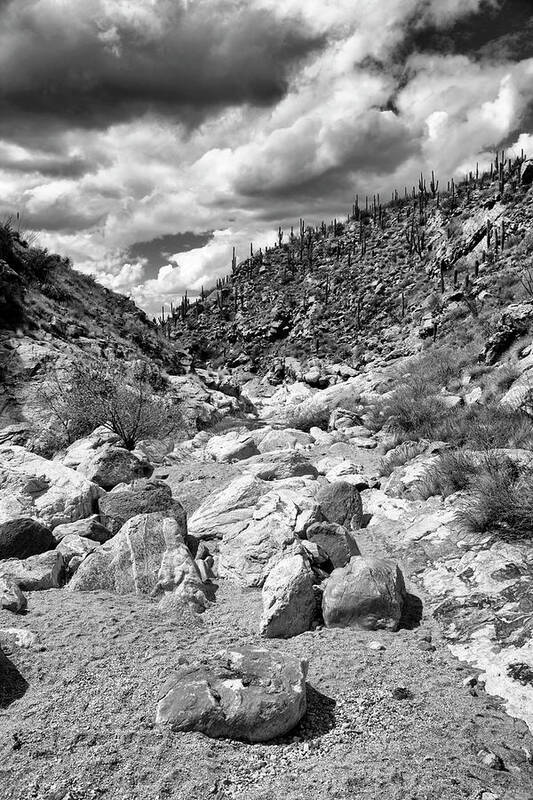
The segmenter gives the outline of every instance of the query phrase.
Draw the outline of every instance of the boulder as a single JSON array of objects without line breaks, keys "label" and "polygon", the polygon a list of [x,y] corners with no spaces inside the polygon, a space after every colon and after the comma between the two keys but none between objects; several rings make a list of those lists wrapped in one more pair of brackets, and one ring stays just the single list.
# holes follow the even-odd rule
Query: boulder
[{"label": "boulder", "polygon": [[413,500],[420,499],[425,499],[427,495],[427,481],[430,479],[433,468],[438,464],[440,458],[436,455],[422,455],[416,457],[408,463],[393,469],[388,479],[382,483],[382,488],[385,493],[392,497],[401,498],[405,498]]},{"label": "boulder", "polygon": [[281,430],[273,430],[266,435],[259,443],[258,448],[261,453],[265,453],[280,450],[300,448],[304,448],[312,444],[312,440],[309,434],[297,429],[288,428]]},{"label": "boulder", "polygon": [[104,493],[102,489],[77,472],[57,462],[47,460],[19,446],[1,446],[0,451],[0,522],[18,518],[31,517],[53,530],[58,525],[70,522],[90,516],[95,509],[97,499]]},{"label": "boulder", "polygon": [[153,468],[145,459],[141,459],[123,447],[108,444],[96,451],[90,451],[82,462],[76,467],[77,471],[83,474],[91,481],[108,491],[121,483],[129,483],[141,478],[147,478],[151,476]]},{"label": "boulder", "polygon": [[295,657],[262,649],[241,648],[222,652],[202,663],[184,664],[163,688],[157,708],[156,723],[168,723],[175,731],[199,731],[214,739],[221,737],[252,742],[267,741],[288,733],[299,723],[306,711],[306,688],[307,662]]},{"label": "boulder", "polygon": [[57,526],[53,532],[53,536],[56,543],[57,543],[67,536],[74,535],[97,542],[101,544],[109,540],[113,534],[99,522],[99,515],[92,516],[75,522]]},{"label": "boulder", "polygon": [[27,606],[27,600],[25,596],[22,592],[18,584],[12,578],[0,577],[0,608],[11,611],[15,613],[21,612],[25,610]]},{"label": "boulder", "polygon": [[140,480],[133,483],[131,487],[113,491],[101,498],[99,506],[101,521],[114,535],[128,520],[137,515],[164,512],[166,516],[175,518],[180,526],[186,528],[186,515],[180,503],[173,499],[170,487],[165,483],[147,480]]},{"label": "boulder", "polygon": [[307,477],[316,478],[318,474],[317,470],[303,454],[301,451],[293,450],[277,452],[270,457],[260,456],[247,461],[245,467],[247,472],[250,472],[263,481],[282,480],[294,477],[309,476]]},{"label": "boulder", "polygon": [[288,638],[309,630],[316,612],[316,601],[313,586],[313,573],[305,559],[300,555],[294,555],[279,562],[269,573],[262,590],[263,611],[260,623],[260,633],[269,638]]},{"label": "boulder", "polygon": [[98,451],[107,446],[120,444],[120,437],[115,433],[104,426],[99,426],[89,435],[75,441],[67,448],[65,452],[56,456],[54,460],[59,460],[66,466],[73,469],[76,469]]},{"label": "boulder", "polygon": [[316,497],[322,515],[325,521],[343,526],[347,528],[357,529],[362,526],[363,516],[361,495],[355,486],[345,481],[336,481],[322,488]]},{"label": "boulder", "polygon": [[262,586],[267,575],[274,564],[283,557],[284,551],[298,539],[295,530],[298,509],[290,499],[286,499],[273,491],[260,499],[253,510],[252,517],[244,528],[236,527],[225,533],[220,546],[218,568],[219,576],[227,578],[247,587]]},{"label": "boulder", "polygon": [[322,609],[326,627],[353,627],[367,630],[386,629],[393,631],[397,630],[402,614],[405,592],[405,586],[403,576],[398,566],[393,562],[382,559],[366,559],[355,555],[345,567],[335,569],[327,581],[323,596]]},{"label": "boulder", "polygon": [[147,439],[137,442],[133,454],[143,461],[147,461],[152,464],[164,464],[166,459],[167,455],[173,451],[175,443],[173,438],[168,437],[163,439]]},{"label": "boulder", "polygon": [[228,487],[213,497],[209,497],[190,517],[188,523],[189,535],[198,539],[221,539],[225,532],[232,530],[241,530],[246,527],[253,514],[253,509],[261,496],[268,490],[268,486],[252,475],[245,475],[229,483]]},{"label": "boulder", "polygon": [[0,559],[18,558],[23,559],[53,549],[56,543],[51,531],[42,524],[31,518],[18,518],[0,523]]},{"label": "boulder", "polygon": [[99,544],[89,539],[73,534],[68,534],[62,538],[57,547],[57,551],[61,553],[63,557],[66,569],[69,575],[73,575],[87,556],[100,546]]},{"label": "boulder", "polygon": [[229,462],[247,459],[258,454],[259,451],[253,438],[247,433],[240,433],[237,431],[231,431],[226,434],[212,437],[206,444],[205,451],[208,456],[218,462]]},{"label": "boulder", "polygon": [[34,591],[58,588],[62,585],[64,574],[64,563],[62,555],[56,549],[21,560],[17,559],[11,559],[0,561],[0,577],[12,579],[22,591]]},{"label": "boulder", "polygon": [[207,602],[199,571],[185,543],[186,528],[185,515],[181,521],[162,512],[138,515],[128,520],[115,537],[99,547],[81,563],[69,586],[72,591],[107,590],[122,594],[147,594],[165,601],[169,595],[198,611],[206,610]]},{"label": "boulder", "polygon": [[361,555],[356,541],[352,534],[342,526],[333,523],[321,522],[313,524],[307,528],[306,535],[308,540],[315,543],[326,553],[334,568],[344,567],[350,561],[351,557]]}]

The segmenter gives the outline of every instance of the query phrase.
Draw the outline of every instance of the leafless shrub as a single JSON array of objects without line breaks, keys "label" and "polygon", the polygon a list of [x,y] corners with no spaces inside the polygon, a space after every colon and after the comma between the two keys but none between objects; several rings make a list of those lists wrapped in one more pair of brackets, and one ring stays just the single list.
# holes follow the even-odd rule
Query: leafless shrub
[{"label": "leafless shrub", "polygon": [[84,364],[73,364],[67,374],[52,373],[42,388],[42,406],[49,410],[62,430],[66,442],[71,442],[89,433],[101,424],[117,434],[126,448],[133,449],[138,441],[145,438],[162,438],[178,431],[183,426],[183,420],[178,408],[161,392],[160,377],[147,362],[128,363],[115,360],[109,362],[95,360]]}]

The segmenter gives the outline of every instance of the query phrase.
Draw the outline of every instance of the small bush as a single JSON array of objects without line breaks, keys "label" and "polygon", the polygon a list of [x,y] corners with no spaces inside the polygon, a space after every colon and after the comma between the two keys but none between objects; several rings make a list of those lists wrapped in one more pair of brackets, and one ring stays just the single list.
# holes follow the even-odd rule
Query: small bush
[{"label": "small bush", "polygon": [[491,403],[486,405],[475,404],[457,409],[444,419],[438,431],[438,438],[451,443],[457,447],[467,447],[477,450],[489,450],[495,448],[516,448],[533,449],[533,423],[528,414],[520,410],[514,410],[496,403]]},{"label": "small bush", "polygon": [[43,387],[41,395],[43,406],[50,412],[62,429],[64,438],[69,442],[87,435],[99,426],[105,426],[118,435],[126,448],[132,450],[138,441],[147,438],[164,438],[183,428],[183,417],[176,405],[160,391],[164,383],[159,374],[146,362],[127,363],[116,360],[109,362],[94,360],[87,363],[73,365],[68,375],[53,374]]},{"label": "small bush", "polygon": [[396,468],[403,466],[408,462],[417,456],[425,452],[430,443],[424,439],[419,441],[405,441],[390,449],[386,455],[381,459],[379,467],[379,475],[385,477],[389,477]]},{"label": "small bush", "polygon": [[419,488],[421,496],[426,499],[436,495],[447,497],[459,491],[469,490],[474,479],[482,469],[491,469],[491,454],[479,457],[463,451],[447,451],[440,456],[437,462],[428,468],[426,476],[421,480]]},{"label": "small bush", "polygon": [[369,427],[374,430],[380,430],[386,426],[392,431],[401,433],[414,440],[435,438],[435,433],[448,411],[443,402],[435,396],[421,395],[417,386],[408,384],[397,389],[389,396],[378,401],[370,410],[368,421]]},{"label": "small bush", "polygon": [[458,514],[458,520],[464,529],[473,533],[495,533],[500,538],[506,541],[516,541],[533,537],[533,474],[530,469],[525,469],[508,459],[499,460],[493,459],[489,466],[485,465],[472,480],[470,490]]}]

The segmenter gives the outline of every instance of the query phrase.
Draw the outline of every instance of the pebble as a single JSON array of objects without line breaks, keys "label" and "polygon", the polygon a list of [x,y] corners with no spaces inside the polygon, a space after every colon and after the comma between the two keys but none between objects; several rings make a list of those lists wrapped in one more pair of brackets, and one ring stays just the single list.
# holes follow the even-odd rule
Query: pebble
[{"label": "pebble", "polygon": [[368,646],[369,649],[375,651],[385,651],[386,649],[385,645],[377,641],[372,641]]},{"label": "pebble", "polygon": [[491,751],[482,750],[477,754],[481,759],[483,764],[489,768],[494,770],[501,771],[505,768],[502,760],[500,756],[495,753]]}]

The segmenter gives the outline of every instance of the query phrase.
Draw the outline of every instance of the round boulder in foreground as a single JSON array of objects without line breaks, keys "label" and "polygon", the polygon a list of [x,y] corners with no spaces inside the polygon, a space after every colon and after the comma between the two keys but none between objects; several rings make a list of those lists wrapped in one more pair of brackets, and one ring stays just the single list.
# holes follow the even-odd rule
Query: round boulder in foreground
[{"label": "round boulder in foreground", "polygon": [[182,666],[161,690],[155,722],[168,724],[176,731],[199,731],[213,738],[226,738],[251,742],[267,741],[287,733],[295,727],[306,713],[306,688],[307,662],[298,658],[264,649],[240,648],[219,652],[211,659]]}]

